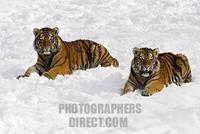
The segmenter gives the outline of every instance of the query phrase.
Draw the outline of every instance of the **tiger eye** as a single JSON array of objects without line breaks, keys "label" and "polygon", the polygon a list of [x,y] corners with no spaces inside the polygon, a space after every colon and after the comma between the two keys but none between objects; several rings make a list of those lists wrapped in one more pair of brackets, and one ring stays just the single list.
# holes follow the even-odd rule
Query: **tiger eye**
[{"label": "tiger eye", "polygon": [[44,37],[42,33],[39,37],[40,40],[44,40]]},{"label": "tiger eye", "polygon": [[52,37],[50,37],[50,40],[53,44],[54,42],[54,38]]},{"label": "tiger eye", "polygon": [[140,57],[141,58],[139,59],[144,60],[144,56],[141,52]]}]

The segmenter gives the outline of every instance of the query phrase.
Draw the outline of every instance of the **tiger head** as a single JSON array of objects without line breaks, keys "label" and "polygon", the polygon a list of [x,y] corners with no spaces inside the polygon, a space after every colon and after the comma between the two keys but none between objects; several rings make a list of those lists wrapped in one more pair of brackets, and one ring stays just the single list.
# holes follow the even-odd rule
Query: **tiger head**
[{"label": "tiger head", "polygon": [[144,77],[148,77],[155,73],[158,69],[158,62],[159,64],[158,57],[158,49],[142,48],[136,48],[136,46],[133,50],[134,58],[132,62],[132,68],[135,72]]},{"label": "tiger head", "polygon": [[59,37],[58,39],[59,35],[58,37],[59,29],[56,27],[52,29],[50,28],[44,28],[40,29],[36,28],[33,30],[33,32],[35,36],[34,44],[34,48],[37,52],[38,54],[43,55],[50,55],[50,54],[58,52],[60,49],[60,44],[58,42]]}]

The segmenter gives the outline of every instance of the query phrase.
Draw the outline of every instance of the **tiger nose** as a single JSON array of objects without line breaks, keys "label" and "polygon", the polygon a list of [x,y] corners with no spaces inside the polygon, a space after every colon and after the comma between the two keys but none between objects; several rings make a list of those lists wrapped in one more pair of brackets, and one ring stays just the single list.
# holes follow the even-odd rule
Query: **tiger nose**
[{"label": "tiger nose", "polygon": [[44,51],[48,52],[49,50],[50,52],[50,48],[44,48]]},{"label": "tiger nose", "polygon": [[149,71],[150,70],[150,66],[143,66],[144,71]]}]

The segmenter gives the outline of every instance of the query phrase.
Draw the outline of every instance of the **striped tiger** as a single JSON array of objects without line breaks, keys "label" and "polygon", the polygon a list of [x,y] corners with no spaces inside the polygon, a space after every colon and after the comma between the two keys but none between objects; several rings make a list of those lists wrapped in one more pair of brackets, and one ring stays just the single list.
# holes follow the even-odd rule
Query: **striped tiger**
[{"label": "striped tiger", "polygon": [[118,67],[119,65],[118,61],[110,55],[107,49],[103,46],[93,41],[89,40],[78,40],[69,42],[65,41],[64,42],[58,34],[60,30],[56,27],[54,28],[50,28],[46,27],[41,29],[35,28],[33,31],[35,38],[33,45],[38,55],[38,58],[36,64],[28,68],[24,74],[20,75],[16,78],[18,79],[22,77],[29,77],[31,73],[36,72],[41,76],[42,75],[43,75],[50,79],[55,79],[57,75],[59,75],[72,74],[73,70],[79,70],[77,69],[85,70],[90,68],[94,68],[100,65],[103,67],[111,66]]},{"label": "striped tiger", "polygon": [[123,94],[126,94],[131,91],[135,91],[137,88],[142,89],[142,95],[145,96],[150,96],[157,92],[161,91],[164,87],[164,86],[168,86],[169,84],[174,83],[179,86],[183,83],[191,82],[192,80],[191,69],[188,60],[186,56],[182,54],[162,53],[158,53],[158,49],[144,48],[139,48],[135,47],[133,50],[134,57],[131,63],[131,65],[130,74],[128,79],[123,90]]}]

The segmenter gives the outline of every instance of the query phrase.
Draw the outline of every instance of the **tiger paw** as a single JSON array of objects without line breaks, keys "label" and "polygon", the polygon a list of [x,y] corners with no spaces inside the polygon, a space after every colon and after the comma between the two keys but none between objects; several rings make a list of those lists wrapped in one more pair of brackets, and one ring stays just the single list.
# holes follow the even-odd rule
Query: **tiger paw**
[{"label": "tiger paw", "polygon": [[130,92],[132,92],[136,91],[131,88],[125,88],[123,91],[123,95],[124,95]]},{"label": "tiger paw", "polygon": [[57,77],[50,74],[52,73],[48,72],[44,72],[43,75],[49,79],[55,80],[54,79]]},{"label": "tiger paw", "polygon": [[173,79],[174,83],[179,86],[181,86],[181,85],[183,82],[182,78],[175,76]]},{"label": "tiger paw", "polygon": [[150,96],[154,94],[150,92],[151,91],[145,90],[141,92],[143,93],[140,95],[145,96]]},{"label": "tiger paw", "polygon": [[28,77],[28,75],[20,75],[16,78],[19,80],[21,78]]}]

